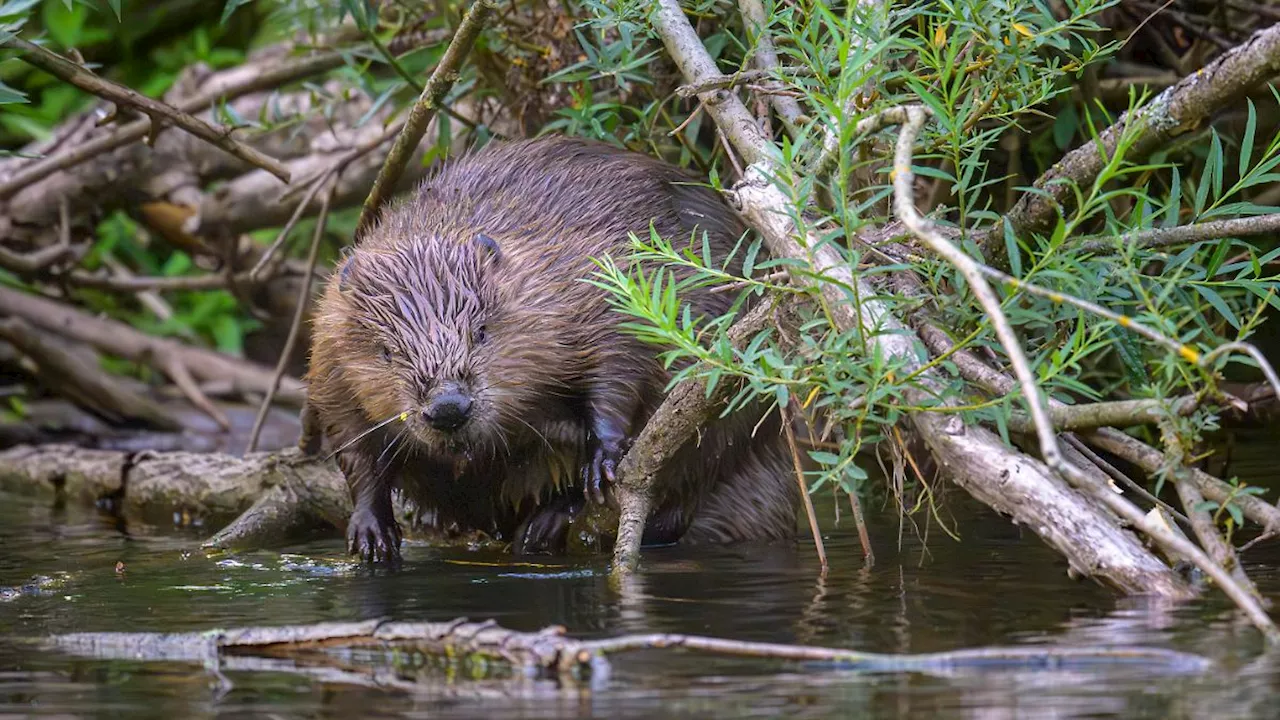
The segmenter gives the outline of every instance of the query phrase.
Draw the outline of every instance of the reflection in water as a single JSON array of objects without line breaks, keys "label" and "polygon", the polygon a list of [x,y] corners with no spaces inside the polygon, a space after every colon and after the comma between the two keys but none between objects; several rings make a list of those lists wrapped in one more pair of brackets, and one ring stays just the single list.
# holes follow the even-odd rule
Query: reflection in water
[{"label": "reflection in water", "polygon": [[[1066,563],[1032,536],[954,495],[948,508],[964,532],[961,543],[934,532],[926,546],[908,530],[901,535],[893,512],[866,504],[877,564],[864,569],[855,533],[847,521],[827,532],[831,571],[823,578],[808,543],[646,551],[643,570],[620,588],[610,588],[603,559],[515,563],[500,554],[408,546],[401,572],[367,571],[348,562],[337,539],[290,548],[295,556],[264,552],[208,559],[197,548],[202,536],[130,526],[128,535],[90,509],[55,509],[27,498],[0,496],[0,609],[0,696],[0,713],[199,715],[250,713],[538,717],[742,717],[861,715],[979,718],[1032,717],[1267,717],[1280,702],[1275,659],[1263,655],[1257,633],[1215,594],[1187,606],[1134,597],[1120,600],[1090,581],[1068,580]],[[607,684],[597,690],[532,679],[467,680],[449,676],[436,665],[396,666],[352,654],[339,664],[229,657],[215,666],[76,659],[19,646],[13,639],[70,631],[191,631],[225,626],[365,619],[443,620],[462,616],[528,631],[559,623],[580,638],[654,632],[701,634],[747,640],[839,646],[877,652],[931,652],[986,645],[1150,645],[1201,653],[1218,663],[1211,676],[1167,676],[1138,665],[1055,671],[1010,669],[932,674],[851,674],[785,664],[648,651],[618,658]],[[1245,558],[1263,593],[1280,597],[1280,546],[1261,546]],[[821,517],[832,518],[831,507],[818,504]]]}]

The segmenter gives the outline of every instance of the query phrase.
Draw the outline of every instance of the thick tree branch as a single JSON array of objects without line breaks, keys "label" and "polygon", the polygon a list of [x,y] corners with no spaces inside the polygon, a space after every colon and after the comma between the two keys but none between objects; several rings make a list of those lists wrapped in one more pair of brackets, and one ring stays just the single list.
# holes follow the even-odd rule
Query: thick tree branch
[{"label": "thick tree branch", "polygon": [[[622,492],[619,499],[621,507],[617,538],[614,547],[614,567],[624,571],[636,566],[645,523],[657,490],[654,486],[657,474],[684,444],[699,431],[729,396],[735,384],[727,381],[718,384],[711,396],[707,395],[705,379],[694,377],[680,383],[671,391],[640,433],[618,466],[617,477]],[[768,295],[729,328],[727,335],[733,346],[740,348],[772,324],[781,298]]]}]

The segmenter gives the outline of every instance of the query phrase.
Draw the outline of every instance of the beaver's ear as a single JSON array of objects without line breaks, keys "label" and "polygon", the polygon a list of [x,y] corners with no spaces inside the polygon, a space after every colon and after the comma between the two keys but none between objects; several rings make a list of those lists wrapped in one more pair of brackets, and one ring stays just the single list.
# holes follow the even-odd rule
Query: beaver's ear
[{"label": "beaver's ear", "polygon": [[356,264],[356,255],[350,252],[345,258],[341,260],[333,275],[340,291],[344,292],[350,289]]},{"label": "beaver's ear", "polygon": [[501,255],[499,246],[495,240],[484,234],[476,234],[475,241],[490,252],[495,261],[501,260]]}]

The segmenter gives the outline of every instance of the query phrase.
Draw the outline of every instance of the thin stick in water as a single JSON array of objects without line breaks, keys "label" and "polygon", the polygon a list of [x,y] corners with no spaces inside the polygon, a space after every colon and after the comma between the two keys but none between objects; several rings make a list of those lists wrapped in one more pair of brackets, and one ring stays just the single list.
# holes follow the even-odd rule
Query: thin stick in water
[{"label": "thin stick in water", "polygon": [[[320,245],[327,223],[329,211],[337,188],[337,175],[329,181],[329,188],[322,201],[307,260],[306,270],[296,303],[295,311],[287,338],[274,371],[270,384],[260,406],[247,444],[246,453],[251,453],[256,450],[260,435],[280,382],[297,341],[305,312],[309,304],[311,288]],[[309,198],[301,203],[300,208],[309,203]]]},{"label": "thin stick in water", "polygon": [[783,407],[779,406],[783,427],[790,451],[801,496],[823,574],[828,570],[828,563],[824,545],[820,532],[815,512],[809,492],[804,480],[804,473],[791,422],[792,416]]}]

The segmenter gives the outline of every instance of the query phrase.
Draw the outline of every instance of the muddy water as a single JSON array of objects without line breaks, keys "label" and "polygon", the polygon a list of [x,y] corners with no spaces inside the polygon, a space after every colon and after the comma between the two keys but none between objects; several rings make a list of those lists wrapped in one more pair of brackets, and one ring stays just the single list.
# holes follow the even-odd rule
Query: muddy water
[{"label": "muddy water", "polygon": [[[348,564],[338,541],[319,541],[270,552],[207,558],[197,547],[207,532],[121,525],[89,508],[61,507],[0,493],[0,619],[0,715],[208,717],[213,715],[459,717],[1046,717],[1276,717],[1280,707],[1280,663],[1264,655],[1257,634],[1215,595],[1181,607],[1115,596],[1090,582],[1068,579],[1065,563],[1031,536],[952,493],[944,517],[964,530],[959,543],[932,526],[924,540],[910,527],[901,530],[892,507],[867,508],[877,562],[866,570],[847,516],[837,527],[830,504],[819,502],[833,568],[823,580],[810,546],[648,550],[636,587],[623,598],[609,589],[604,560],[518,564],[501,555],[410,546],[400,573],[366,572]],[[446,620],[463,615],[526,631],[560,623],[582,638],[637,632],[681,632],[749,640],[828,645],[880,652],[925,652],[991,645],[1142,644],[1203,654],[1216,662],[1211,674],[1177,675],[1142,665],[1062,670],[986,670],[946,674],[858,674],[767,662],[650,652],[616,658],[612,677],[594,687],[565,687],[550,681],[460,677],[435,668],[395,668],[358,656],[328,667],[294,667],[281,662],[201,664],[91,660],[32,650],[13,639],[72,631],[188,631],[224,627],[392,617],[404,620]],[[1256,438],[1236,449],[1234,470],[1263,483],[1274,470],[1274,439]],[[1280,600],[1280,546],[1252,549],[1244,559],[1264,592]]]}]

